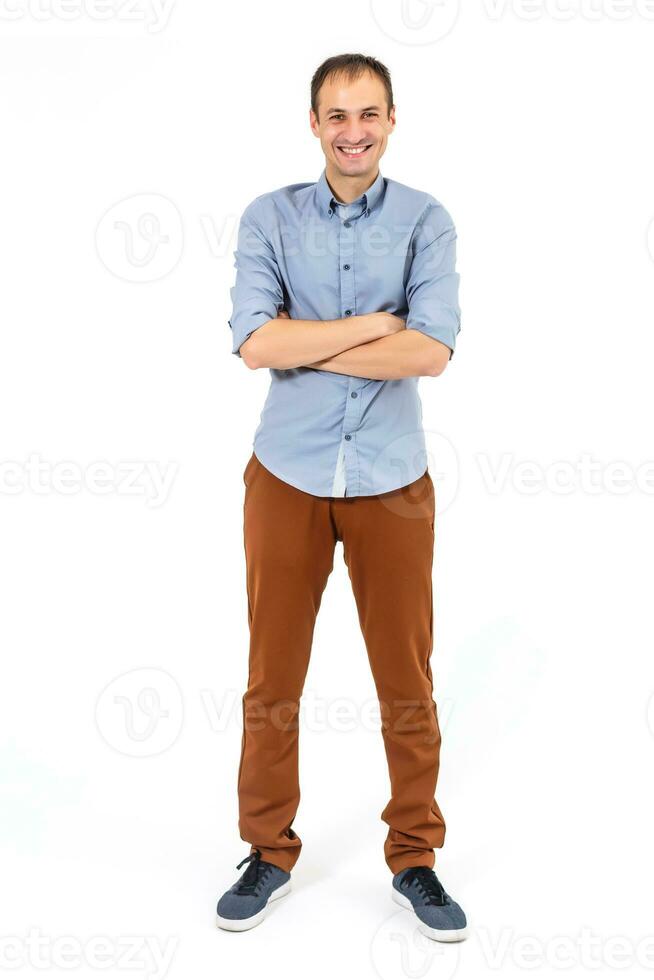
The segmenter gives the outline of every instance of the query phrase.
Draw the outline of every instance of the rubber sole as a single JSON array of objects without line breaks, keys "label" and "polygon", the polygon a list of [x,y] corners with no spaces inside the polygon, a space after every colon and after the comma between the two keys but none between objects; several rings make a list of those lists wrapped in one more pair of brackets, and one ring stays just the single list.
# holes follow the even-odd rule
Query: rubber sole
[{"label": "rubber sole", "polygon": [[[421,933],[430,939],[441,942],[456,942],[467,938],[468,934],[468,930],[467,926],[460,929],[436,929],[428,926],[424,923],[418,917],[418,928]],[[413,906],[409,899],[403,895],[394,887],[392,887],[392,897],[395,902],[401,906],[410,910],[415,913]]]},{"label": "rubber sole", "polygon": [[264,908],[254,915],[244,919],[229,919],[216,914],[216,925],[222,929],[235,932],[246,931],[261,923],[265,917],[269,906],[271,902],[283,897],[291,891],[291,881],[290,879],[272,892]]}]

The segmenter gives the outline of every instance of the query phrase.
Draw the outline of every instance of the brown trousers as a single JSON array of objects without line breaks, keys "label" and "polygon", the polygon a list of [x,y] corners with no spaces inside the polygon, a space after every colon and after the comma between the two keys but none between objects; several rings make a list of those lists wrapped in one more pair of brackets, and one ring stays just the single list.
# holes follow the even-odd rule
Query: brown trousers
[{"label": "brown trousers", "polygon": [[383,735],[391,786],[391,798],[380,817],[390,826],[384,846],[385,861],[393,873],[414,865],[435,866],[434,850],[444,844],[445,824],[434,796],[439,766],[440,737],[430,664],[433,642],[432,572],[435,505],[434,487],[429,472],[403,488],[378,495],[347,498],[311,495],[288,484],[268,471],[253,453],[245,467],[244,530],[250,639],[248,685],[243,700],[243,730],[238,780],[240,837],[267,860],[289,872],[297,860],[303,843],[292,827],[300,799],[298,769],[299,705],[310,658],[315,621],[332,567],[336,541],[341,541],[380,705]]}]

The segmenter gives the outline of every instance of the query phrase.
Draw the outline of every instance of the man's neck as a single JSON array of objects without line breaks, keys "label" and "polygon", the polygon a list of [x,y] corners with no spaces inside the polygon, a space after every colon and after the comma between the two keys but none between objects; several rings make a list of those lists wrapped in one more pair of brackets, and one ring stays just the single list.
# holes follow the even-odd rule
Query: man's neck
[{"label": "man's neck", "polygon": [[345,177],[338,173],[331,170],[329,166],[326,167],[326,179],[334,195],[335,199],[341,203],[348,204],[356,200],[371,187],[378,175],[379,169],[371,179],[367,174],[356,177]]}]

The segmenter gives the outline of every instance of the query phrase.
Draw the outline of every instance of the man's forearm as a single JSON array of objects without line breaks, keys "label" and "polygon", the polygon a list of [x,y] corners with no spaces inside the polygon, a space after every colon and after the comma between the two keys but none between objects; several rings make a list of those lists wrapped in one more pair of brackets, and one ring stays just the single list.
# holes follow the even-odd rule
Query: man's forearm
[{"label": "man's forearm", "polygon": [[358,345],[329,358],[304,365],[311,368],[378,380],[389,380],[415,376],[436,376],[443,371],[450,358],[450,347],[415,329],[404,329],[394,335]]},{"label": "man's forearm", "polygon": [[241,356],[249,368],[269,368],[288,369],[303,366],[316,361],[334,356],[348,349],[390,335],[402,321],[390,314],[382,313],[365,314],[329,321],[289,319],[288,314],[282,313],[253,332],[240,348]]}]

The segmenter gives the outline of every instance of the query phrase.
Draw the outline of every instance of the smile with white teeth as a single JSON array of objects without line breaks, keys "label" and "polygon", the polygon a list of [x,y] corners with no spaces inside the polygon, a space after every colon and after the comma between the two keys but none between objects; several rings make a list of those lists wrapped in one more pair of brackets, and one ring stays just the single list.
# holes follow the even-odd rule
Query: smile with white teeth
[{"label": "smile with white teeth", "polygon": [[347,154],[352,156],[359,155],[367,150],[371,146],[369,145],[359,147],[349,147],[339,146],[338,149]]}]

